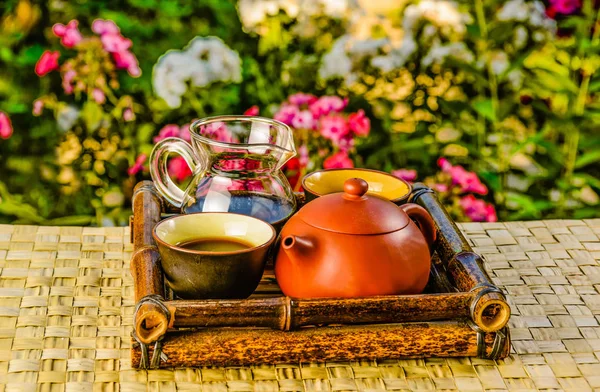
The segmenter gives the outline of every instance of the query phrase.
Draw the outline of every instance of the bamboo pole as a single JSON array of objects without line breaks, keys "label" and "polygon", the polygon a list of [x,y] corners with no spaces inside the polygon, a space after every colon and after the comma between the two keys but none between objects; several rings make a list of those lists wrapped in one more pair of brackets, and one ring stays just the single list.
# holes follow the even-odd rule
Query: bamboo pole
[{"label": "bamboo pole", "polygon": [[131,231],[134,247],[130,268],[134,280],[135,296],[135,302],[139,305],[135,315],[134,326],[136,334],[140,341],[146,344],[154,342],[165,334],[168,327],[167,316],[158,304],[145,300],[154,296],[164,298],[164,280],[160,263],[160,257],[152,235],[153,227],[161,220],[162,201],[151,181],[144,181],[136,184],[132,201],[134,216]]},{"label": "bamboo pole", "polygon": [[[451,357],[478,356],[499,358],[508,356],[510,345],[509,335],[499,335],[492,333],[480,335],[471,329],[464,320],[382,325],[304,328],[298,331],[286,332],[269,329],[242,329],[226,328],[171,332],[166,335],[163,342],[162,351],[166,358],[159,367],[214,366],[245,366],[249,365],[308,362],[373,360],[382,358],[389,359],[424,357]],[[134,349],[132,353],[132,366],[137,367],[140,362],[140,349]]]},{"label": "bamboo pole", "polygon": [[180,300],[164,302],[171,312],[172,324],[174,328],[191,327],[245,327],[270,328],[284,331],[295,330],[301,327],[313,325],[351,324],[377,324],[416,321],[425,321],[451,319],[461,317],[469,317],[469,305],[473,297],[473,293],[450,293],[448,294],[427,294],[404,296],[389,296],[341,299],[291,299],[287,297],[278,297],[237,300]]},{"label": "bamboo pole", "polygon": [[472,291],[476,294],[470,307],[472,319],[477,326],[487,333],[499,330],[507,324],[510,317],[510,308],[503,294],[493,283],[484,269],[482,259],[475,253],[438,199],[433,191],[420,182],[413,186],[413,191],[410,201],[415,202],[424,207],[432,216],[438,232],[437,252],[452,277],[457,288],[463,292]]}]

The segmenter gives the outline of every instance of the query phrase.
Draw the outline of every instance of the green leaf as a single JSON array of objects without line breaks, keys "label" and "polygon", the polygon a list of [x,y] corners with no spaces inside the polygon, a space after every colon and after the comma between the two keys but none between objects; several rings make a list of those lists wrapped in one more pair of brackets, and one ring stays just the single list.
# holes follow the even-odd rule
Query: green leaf
[{"label": "green leaf", "polygon": [[596,80],[596,81],[591,82],[589,86],[588,91],[592,93],[595,92],[600,91],[600,80]]},{"label": "green leaf", "polygon": [[540,69],[534,69],[533,71],[539,83],[545,88],[553,92],[565,92],[578,93],[578,87],[567,75],[563,75],[558,73],[550,72],[546,70]]},{"label": "green leaf", "polygon": [[455,100],[449,101],[451,100],[446,100],[441,97],[438,97],[438,103],[443,111],[449,115],[456,115],[461,113],[465,111],[469,111],[470,107],[468,103],[461,101]]},{"label": "green leaf", "polygon": [[472,106],[476,112],[482,116],[490,121],[495,122],[496,120],[496,115],[493,109],[493,105],[491,99],[485,99],[487,100],[482,100],[474,102]]},{"label": "green leaf", "polygon": [[24,113],[29,113],[30,109],[29,109],[28,105],[25,104],[21,102],[7,102],[4,106],[4,108],[7,112],[11,114]]},{"label": "green leaf", "polygon": [[594,188],[600,190],[600,179],[597,178],[591,175],[583,173],[577,173],[573,175],[574,180],[575,179],[579,179],[583,180],[587,184]]},{"label": "green leaf", "polygon": [[544,70],[548,73],[559,75],[563,77],[568,77],[570,73],[569,68],[557,62],[554,56],[549,55],[549,53],[545,51],[534,51],[528,56],[524,59],[524,63],[525,67],[534,70]]},{"label": "green leaf", "polygon": [[48,225],[57,226],[84,226],[89,225],[95,219],[91,216],[79,215],[73,216],[67,216],[45,221],[44,224]]},{"label": "green leaf", "polygon": [[487,171],[484,171],[478,172],[479,175],[490,188],[494,191],[498,191],[502,188],[501,179],[500,175],[498,173],[485,170]]},{"label": "green leaf", "polygon": [[558,22],[559,27],[564,28],[571,28],[576,27],[583,23],[586,23],[586,19],[580,16],[572,15]]},{"label": "green leaf", "polygon": [[38,43],[35,44],[21,51],[17,59],[16,63],[22,66],[33,66],[39,59],[45,49]]},{"label": "green leaf", "polygon": [[0,204],[0,214],[2,214],[10,216],[14,216],[32,223],[38,223],[38,224],[43,222],[43,218],[40,217],[38,211],[32,206],[28,204],[24,203],[19,203],[9,199],[4,199]]},{"label": "green leaf", "polygon": [[573,219],[585,219],[594,218],[598,216],[598,208],[596,207],[588,207],[584,208],[579,208],[574,211],[573,212]]},{"label": "green leaf", "polygon": [[83,106],[81,114],[85,122],[87,128],[91,131],[95,130],[100,124],[104,113],[101,107],[96,103],[91,101],[87,101]]},{"label": "green leaf", "polygon": [[524,194],[513,192],[507,192],[507,205],[509,205],[511,210],[516,210],[518,211],[508,216],[509,220],[530,219],[538,219],[542,217],[542,212],[554,207],[553,203],[547,200],[535,200],[531,197]]},{"label": "green leaf", "polygon": [[156,127],[152,124],[148,123],[142,125],[137,129],[137,133],[136,137],[139,144],[145,144],[150,142],[154,132],[155,128]]},{"label": "green leaf", "polygon": [[600,161],[600,150],[592,150],[594,151],[589,151],[578,157],[575,163],[575,168],[578,169],[593,163]]}]

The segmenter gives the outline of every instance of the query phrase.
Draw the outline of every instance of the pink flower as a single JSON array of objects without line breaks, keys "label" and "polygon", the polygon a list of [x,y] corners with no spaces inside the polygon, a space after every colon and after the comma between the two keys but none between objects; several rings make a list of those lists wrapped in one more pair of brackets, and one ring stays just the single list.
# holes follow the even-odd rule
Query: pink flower
[{"label": "pink flower", "polygon": [[168,163],[168,171],[170,175],[175,177],[180,183],[193,174],[192,173],[184,158],[180,157],[176,157],[171,159]]},{"label": "pink flower", "polygon": [[125,69],[133,77],[137,77],[141,75],[141,70],[136,56],[128,50],[132,45],[132,41],[122,36],[118,27],[112,20],[108,20],[96,19],[92,25],[92,30],[97,34],[99,34],[103,47],[107,52],[111,53],[117,69]]},{"label": "pink flower", "polygon": [[77,45],[83,38],[81,34],[78,29],[78,21],[72,19],[66,26],[62,24],[58,23],[54,25],[52,29],[54,34],[61,39],[61,44],[67,48],[71,48]]},{"label": "pink flower", "polygon": [[165,126],[159,131],[159,135],[155,136],[153,139],[154,143],[156,143],[164,139],[172,137],[180,137],[180,130],[179,126],[173,124],[169,124]]},{"label": "pink flower", "polygon": [[141,70],[139,66],[138,60],[134,54],[128,51],[118,52],[112,53],[113,60],[115,61],[115,65],[117,69],[126,69],[131,77],[139,77],[141,74]]},{"label": "pink flower", "polygon": [[72,70],[67,70],[63,76],[62,86],[66,94],[69,94],[73,93],[74,89],[72,83],[77,74],[76,71]]},{"label": "pink flower", "polygon": [[318,98],[314,96],[315,95],[302,93],[301,92],[292,95],[288,97],[288,99],[289,103],[296,106],[309,105],[315,102]]},{"label": "pink flower", "polygon": [[292,120],[292,126],[297,129],[314,129],[316,123],[313,117],[311,112],[307,110],[304,110],[297,113]]},{"label": "pink flower", "polygon": [[581,6],[580,0],[550,0],[549,2],[552,9],[557,13],[568,15],[576,12]]},{"label": "pink flower", "polygon": [[104,93],[101,89],[95,88],[94,89],[92,92],[92,97],[96,103],[101,104],[102,104],[105,102],[106,98]]},{"label": "pink flower", "polygon": [[35,69],[36,74],[41,77],[50,72],[59,68],[58,61],[59,56],[60,58],[60,54],[58,51],[54,51],[54,52],[46,50],[43,53],[40,58],[36,64]]},{"label": "pink flower", "polygon": [[225,124],[221,122],[214,122],[201,127],[199,133],[204,136],[214,140],[223,142],[228,143],[237,142]]},{"label": "pink flower", "polygon": [[497,222],[497,217],[496,212],[494,206],[485,202],[484,200],[476,199],[474,195],[470,194],[461,198],[459,202],[465,213],[472,221],[477,222]]},{"label": "pink flower", "polygon": [[274,119],[282,122],[286,124],[291,126],[293,120],[297,113],[299,113],[299,109],[297,106],[284,103],[274,115]]},{"label": "pink flower", "polygon": [[444,171],[445,171],[452,167],[452,166],[449,161],[445,158],[444,157],[440,157],[437,162],[438,166]]},{"label": "pink flower", "polygon": [[0,111],[0,138],[5,139],[6,139],[10,138],[13,132],[13,128],[10,119],[6,113]]},{"label": "pink flower", "polygon": [[259,111],[260,111],[259,107],[257,105],[253,105],[255,106],[252,106],[243,113],[244,115],[251,116],[255,116],[259,115]]},{"label": "pink flower", "polygon": [[191,141],[190,124],[188,123],[180,127],[179,136],[182,139],[188,142],[190,142]]},{"label": "pink flower", "polygon": [[308,149],[306,145],[301,145],[298,149],[298,155],[299,163],[301,167],[306,167],[309,163],[309,154]]},{"label": "pink flower", "polygon": [[347,106],[348,100],[335,96],[323,96],[309,106],[310,110],[315,118],[319,118],[327,115],[332,112],[340,112]]},{"label": "pink flower", "polygon": [[487,195],[488,191],[487,187],[481,182],[476,173],[472,172],[466,172],[459,181],[459,184],[464,192],[469,192],[482,195]]},{"label": "pink flower", "polygon": [[132,176],[136,174],[141,171],[143,171],[144,167],[143,165],[147,158],[147,154],[140,154],[136,159],[134,165],[128,168],[128,175]]},{"label": "pink flower", "polygon": [[108,34],[116,34],[114,35],[120,34],[120,30],[117,26],[112,20],[108,20],[96,19],[92,24],[92,31],[97,34],[101,35]]},{"label": "pink flower", "polygon": [[227,171],[238,171],[242,170],[246,168],[246,160],[242,159],[222,159],[215,162],[214,166],[220,170]]},{"label": "pink flower", "polygon": [[44,106],[44,102],[40,99],[38,99],[33,102],[33,110],[32,112],[34,116],[39,116],[42,114]]},{"label": "pink flower", "polygon": [[131,40],[125,38],[119,34],[105,34],[101,36],[101,40],[104,48],[107,52],[114,53],[121,53],[126,51],[130,48],[132,44]]},{"label": "pink flower", "polygon": [[355,147],[355,141],[354,136],[353,134],[349,132],[349,133],[342,137],[342,138],[333,144],[337,143],[337,145],[341,151],[348,151]]},{"label": "pink flower", "polygon": [[340,115],[332,115],[334,114],[321,118],[320,123],[320,132],[322,136],[333,141],[335,144],[339,141],[350,132],[346,119]]},{"label": "pink flower", "polygon": [[348,121],[350,129],[358,136],[367,136],[370,131],[370,122],[369,118],[365,116],[364,110],[360,109],[357,113],[353,113],[348,116]]},{"label": "pink flower", "polygon": [[409,182],[412,182],[417,178],[417,174],[416,170],[408,169],[399,169],[391,172],[392,175],[399,178]]},{"label": "pink flower", "polygon": [[132,109],[130,108],[126,108],[123,112],[123,120],[127,122],[129,122],[135,120],[135,115]]},{"label": "pink flower", "polygon": [[447,159],[442,157],[438,159],[438,164],[443,172],[450,174],[453,185],[458,185],[462,192],[469,192],[482,195],[486,195],[488,191],[487,187],[481,182],[476,173],[467,171],[460,165],[455,166],[451,165]]},{"label": "pink flower", "polygon": [[243,190],[259,192],[264,192],[265,188],[261,180],[233,180],[231,185],[227,186],[227,190]]},{"label": "pink flower", "polygon": [[438,183],[432,185],[433,190],[444,193],[444,192],[448,192],[449,188],[446,184]]},{"label": "pink flower", "polygon": [[353,168],[354,166],[353,161],[351,160],[346,152],[340,151],[324,160],[323,166],[325,169],[344,168]]}]

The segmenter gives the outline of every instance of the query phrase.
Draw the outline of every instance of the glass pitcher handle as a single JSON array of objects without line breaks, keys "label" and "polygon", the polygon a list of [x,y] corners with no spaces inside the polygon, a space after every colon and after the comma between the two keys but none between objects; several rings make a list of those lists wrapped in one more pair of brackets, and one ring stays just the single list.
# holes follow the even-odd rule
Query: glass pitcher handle
[{"label": "glass pitcher handle", "polygon": [[186,200],[186,196],[183,190],[174,183],[168,173],[168,158],[170,153],[175,153],[183,157],[194,175],[198,166],[202,165],[202,161],[194,151],[191,145],[182,139],[176,138],[166,138],[155,145],[150,157],[150,174],[155,185],[160,194],[170,203],[179,208],[183,206]]}]

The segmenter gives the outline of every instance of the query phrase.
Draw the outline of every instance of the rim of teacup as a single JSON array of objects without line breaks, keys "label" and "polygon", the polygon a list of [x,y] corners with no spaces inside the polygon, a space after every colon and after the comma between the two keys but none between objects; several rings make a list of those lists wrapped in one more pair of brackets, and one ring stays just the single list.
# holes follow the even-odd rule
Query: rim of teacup
[{"label": "rim of teacup", "polygon": [[[394,203],[396,203],[407,200],[412,192],[412,185],[408,182],[389,173],[383,172],[378,170],[362,168],[338,168],[336,169],[325,169],[314,171],[306,175],[302,180],[302,188],[312,194],[318,197],[323,196],[327,194],[322,194],[315,191],[306,186],[306,180],[310,177],[318,173],[322,173],[338,171],[353,171],[358,172],[362,171],[375,173],[386,176],[403,183],[407,186],[407,190],[406,194],[400,197],[393,199],[386,199]],[[367,183],[369,182],[365,179],[364,179]],[[343,190],[339,191],[343,193]]]},{"label": "rim of teacup", "polygon": [[[196,212],[196,213],[176,215],[162,220],[155,225],[152,231],[152,235],[155,241],[171,249],[187,253],[202,255],[232,255],[241,254],[271,246],[271,244],[276,240],[276,230],[271,224],[258,218],[247,215],[237,213],[225,212]],[[167,221],[194,216],[199,216],[202,215],[221,215],[238,216],[250,219],[266,225],[271,231],[271,236],[268,241],[262,244],[244,249],[233,251],[222,251],[218,252],[194,250],[184,248],[167,242],[158,237],[157,228]]]}]

